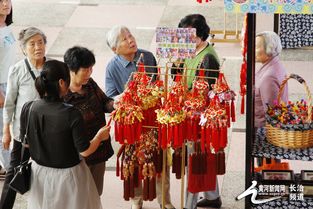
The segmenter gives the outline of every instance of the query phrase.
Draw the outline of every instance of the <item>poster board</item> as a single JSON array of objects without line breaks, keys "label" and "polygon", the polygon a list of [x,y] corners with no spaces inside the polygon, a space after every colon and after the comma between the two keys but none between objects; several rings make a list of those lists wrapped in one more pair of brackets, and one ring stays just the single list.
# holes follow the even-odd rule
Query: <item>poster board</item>
[{"label": "poster board", "polygon": [[177,28],[161,27],[157,27],[156,30],[156,41],[157,45],[156,54],[157,57],[166,58],[174,58],[179,59],[192,58],[195,56],[196,44],[196,29],[194,28]]}]

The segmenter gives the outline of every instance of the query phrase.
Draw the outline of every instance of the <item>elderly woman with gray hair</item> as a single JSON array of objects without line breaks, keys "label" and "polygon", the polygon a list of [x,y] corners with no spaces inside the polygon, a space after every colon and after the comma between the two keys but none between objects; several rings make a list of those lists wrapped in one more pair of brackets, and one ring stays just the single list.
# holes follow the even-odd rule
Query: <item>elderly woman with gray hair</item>
[{"label": "elderly woman with gray hair", "polygon": [[[21,163],[21,149],[22,145],[20,139],[20,116],[23,105],[27,102],[38,99],[40,98],[36,90],[34,81],[37,76],[39,76],[45,61],[45,53],[47,40],[45,34],[37,28],[33,27],[23,29],[19,34],[19,39],[21,47],[26,58],[19,61],[10,68],[8,78],[5,102],[3,112],[3,136],[2,141],[4,149],[8,149],[13,138],[13,147],[11,154],[10,166],[6,174],[5,180],[2,191],[0,204],[0,208],[12,209],[15,201],[16,193],[14,190],[10,189],[9,184],[14,175],[14,168]],[[23,161],[29,158],[29,152],[26,148]],[[10,131],[10,125],[12,125],[12,134]]]},{"label": "elderly woman with gray hair", "polygon": [[[256,72],[255,77],[255,127],[259,128],[265,126],[265,112],[267,108],[267,104],[272,105],[277,98],[280,86],[283,80],[286,78],[287,74],[285,69],[281,63],[279,59],[279,55],[282,50],[281,42],[279,37],[276,33],[269,31],[264,31],[256,35],[256,47],[255,58],[256,62],[260,62],[262,65],[260,69]],[[287,103],[288,99],[288,89],[286,85],[282,93],[281,100]]]}]

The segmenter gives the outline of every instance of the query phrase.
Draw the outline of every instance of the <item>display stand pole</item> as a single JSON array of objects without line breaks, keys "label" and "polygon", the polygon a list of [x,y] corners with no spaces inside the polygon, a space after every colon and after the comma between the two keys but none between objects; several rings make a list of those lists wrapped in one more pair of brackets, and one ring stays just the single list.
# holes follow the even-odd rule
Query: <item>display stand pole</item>
[{"label": "display stand pole", "polygon": [[[182,145],[182,156],[181,173],[181,209],[184,209],[184,204],[185,182],[185,163],[186,153],[186,149],[185,145],[186,143],[185,138]],[[188,90],[187,79],[187,67],[184,67],[184,77],[183,83],[184,81],[185,90]],[[185,94],[184,97],[185,99]]]},{"label": "display stand pole", "polygon": [[185,208],[184,207],[184,193],[185,189],[184,191],[185,175],[185,158],[186,154],[185,139],[184,142],[182,145],[182,157],[181,172],[181,209]]},{"label": "display stand pole", "polygon": [[[165,209],[165,180],[167,165],[167,154],[168,148],[166,147],[163,151],[163,158],[162,175],[162,209]],[[165,95],[164,104],[165,104],[167,100],[168,84],[168,70],[169,70],[168,66],[166,66],[165,71],[165,76],[164,81],[165,79],[164,85],[164,89]],[[167,133],[166,134],[168,139],[168,127],[167,129]]]},{"label": "display stand pole", "polygon": [[224,37],[222,38],[226,39],[227,35],[226,37],[226,14],[224,11],[224,27],[223,29]]},{"label": "display stand pole", "polygon": [[235,27],[236,25],[235,29],[235,33],[236,39],[239,39],[238,26],[238,13],[236,13],[236,23]]},{"label": "display stand pole", "polygon": [[[252,153],[252,145],[254,137],[254,91],[255,69],[255,34],[256,18],[256,14],[248,13],[247,22],[247,34],[248,38],[247,49],[247,80],[246,87],[247,93],[246,98],[246,111],[247,109],[246,118],[246,157],[246,162],[245,164],[246,168],[245,189],[248,189],[251,185],[252,175],[254,167],[253,162]],[[250,198],[246,197],[245,200],[245,209],[250,209],[251,205]]]},{"label": "display stand pole", "polygon": [[274,26],[273,31],[278,34],[279,34],[279,14],[274,14]]},{"label": "display stand pole", "polygon": [[165,209],[165,182],[164,184],[165,180],[167,165],[167,152],[168,148],[165,148],[163,151],[163,159],[162,174],[162,209]]}]

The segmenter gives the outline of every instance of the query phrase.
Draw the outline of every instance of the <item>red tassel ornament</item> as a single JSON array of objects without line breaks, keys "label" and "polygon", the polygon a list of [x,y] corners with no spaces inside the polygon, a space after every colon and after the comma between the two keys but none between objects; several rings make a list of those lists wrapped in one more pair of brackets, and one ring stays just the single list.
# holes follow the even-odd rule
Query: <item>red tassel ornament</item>
[{"label": "red tassel ornament", "polygon": [[219,147],[218,146],[219,150],[221,148],[225,148],[227,145],[227,127],[223,126],[221,127],[220,128],[220,138],[219,142],[220,140]]},{"label": "red tassel ornament", "polygon": [[149,166],[149,179],[148,177],[149,181],[149,201],[151,201],[156,198],[156,184],[155,173],[156,175],[155,170],[155,168],[153,164],[154,163],[149,163],[148,168]]},{"label": "red tassel ornament", "polygon": [[223,73],[221,71],[217,80],[216,84],[213,85],[213,89],[209,92],[209,97],[211,100],[215,98],[217,95],[218,101],[219,103],[223,105],[224,105],[226,111],[227,119],[227,126],[230,127],[230,121],[234,119],[235,118],[234,116],[231,120],[232,114],[235,114],[235,109],[233,112],[231,108],[234,108],[234,106],[231,107],[231,103],[235,98],[236,94],[230,89],[225,77]]},{"label": "red tassel ornament", "polygon": [[172,155],[172,173],[174,173],[176,177],[176,179],[181,179],[181,171],[182,155],[182,148],[177,148],[179,149],[175,149]]},{"label": "red tassel ornament", "polygon": [[225,155],[224,150],[220,149],[222,150],[218,151],[217,156],[217,175],[224,175],[226,172],[225,157]]},{"label": "red tassel ornament", "polygon": [[227,117],[227,127],[230,127],[230,123],[231,113],[230,112],[231,110],[229,105],[227,101],[225,104],[226,115]]},{"label": "red tassel ornament", "polygon": [[246,78],[247,70],[247,64],[246,57],[247,53],[248,37],[247,29],[248,29],[247,21],[247,17],[248,15],[246,14],[243,25],[243,33],[242,31],[243,36],[242,43],[241,42],[242,48],[242,52],[243,62],[241,66],[240,77],[240,94],[242,98],[241,101],[241,109],[240,113],[243,114],[244,114],[245,103],[243,102],[245,101],[244,98],[246,94],[246,84],[247,76]]},{"label": "red tassel ornament", "polygon": [[[185,88],[181,80],[181,76],[177,75],[176,77],[176,81],[168,93],[167,97],[167,101],[165,105],[159,109],[155,111],[157,116],[156,121],[163,127],[165,127],[165,130],[162,129],[162,139],[161,146],[164,150],[172,141],[175,148],[181,146],[180,142],[179,137],[180,136],[179,131],[185,131],[178,129],[179,124],[183,124],[186,118],[186,114],[184,110],[183,112],[182,105],[182,95],[184,94]],[[164,134],[164,139],[163,137]]]},{"label": "red tassel ornament", "polygon": [[[206,140],[201,140],[201,142],[206,143],[209,149],[210,145],[214,148],[215,152],[217,152],[222,144],[227,144],[227,137],[225,137],[225,129],[226,131],[226,136],[227,136],[227,118],[226,111],[224,105],[221,105],[219,102],[217,95],[211,100],[209,107],[201,114],[201,119],[200,124],[203,128],[208,129],[204,132],[209,136],[205,136]],[[222,140],[226,140],[226,142],[224,141]],[[206,145],[201,145],[204,146]]]},{"label": "red tassel ornament", "polygon": [[134,184],[134,177],[131,175],[129,178],[129,188],[130,186],[129,192],[129,196],[130,198],[134,198],[134,187],[135,189]]},{"label": "red tassel ornament", "polygon": [[211,142],[212,144],[212,131],[210,126],[205,128],[205,132],[206,142],[205,142],[207,146],[207,151],[210,152],[211,152],[210,147]]},{"label": "red tassel ornament", "polygon": [[145,201],[149,200],[149,178],[147,177],[145,177],[143,181],[143,200]]},{"label": "red tassel ornament", "polygon": [[116,169],[116,176],[119,176],[120,174],[120,166],[119,159],[123,154],[122,160],[123,162],[124,158],[123,160],[125,152],[125,145],[122,145],[119,150],[117,154]]},{"label": "red tassel ornament", "polygon": [[178,125],[174,125],[173,130],[174,130],[173,139],[174,140],[173,147],[175,148],[179,147],[179,136],[178,138],[179,134],[179,131],[183,131],[178,129]]},{"label": "red tassel ornament", "polygon": [[129,180],[128,178],[124,180],[123,184],[123,188],[124,194],[123,193],[124,200],[129,201],[130,199],[129,200],[130,196],[130,185]]},{"label": "red tassel ornament", "polygon": [[143,55],[141,55],[139,60],[137,72],[133,76],[133,80],[129,82],[120,100],[117,104],[116,110],[112,112],[112,118],[116,124],[115,131],[117,134],[117,138],[118,142],[122,144],[126,143],[129,144],[133,144],[139,140],[142,127],[142,123],[151,125],[154,125],[155,118],[152,119],[151,117],[155,116],[154,111],[156,108],[161,106],[161,102],[160,98],[163,96],[164,90],[163,82],[151,82],[151,78],[145,73],[145,69],[143,61]]},{"label": "red tassel ornament", "polygon": [[143,200],[147,201],[148,199],[149,201],[149,168],[147,163],[146,163],[143,165],[142,174],[144,180],[143,191]]},{"label": "red tassel ornament", "polygon": [[201,131],[201,151],[204,152],[205,152],[206,143],[206,139],[205,141],[206,137],[205,133],[206,133],[204,126],[203,128],[202,126]]},{"label": "red tassel ornament", "polygon": [[115,122],[116,128],[115,126],[115,130],[117,134],[117,140],[122,144],[126,143],[129,144],[134,144],[136,140],[139,140],[138,134],[136,132],[139,128],[141,126],[141,122],[143,119],[143,115],[141,107],[131,104],[132,102],[130,98],[131,96],[132,95],[126,92],[123,97],[123,103],[119,103],[117,109],[112,112],[112,118]]},{"label": "red tassel ornament", "polygon": [[235,108],[234,99],[232,99],[231,102],[231,114],[232,122],[235,122],[236,121],[235,112]]}]

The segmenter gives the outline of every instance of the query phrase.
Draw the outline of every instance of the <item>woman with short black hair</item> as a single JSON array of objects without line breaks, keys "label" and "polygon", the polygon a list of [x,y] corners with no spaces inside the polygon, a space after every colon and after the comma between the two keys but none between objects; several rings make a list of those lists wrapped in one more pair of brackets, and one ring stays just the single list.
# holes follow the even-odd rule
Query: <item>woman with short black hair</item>
[{"label": "woman with short black hair", "polygon": [[[75,46],[65,51],[64,60],[68,67],[69,67],[71,80],[68,93],[64,98],[64,101],[75,106],[82,114],[86,125],[87,135],[87,139],[91,140],[100,127],[106,124],[105,113],[109,113],[113,111],[113,99],[107,97],[97,84],[91,77],[91,76],[95,62],[95,56],[90,50],[84,47]],[[102,194],[105,169],[105,163],[114,153],[111,143],[111,139],[101,142],[101,144],[95,153],[86,158],[86,162],[92,174],[97,187],[99,196]]]},{"label": "woman with short black hair", "polygon": [[94,65],[96,62],[94,54],[89,50],[87,48],[76,46],[73,47],[67,50],[64,56],[64,61],[68,66],[71,72],[73,72],[76,74],[77,74],[81,67],[86,68],[87,68]]},{"label": "woman with short black hair", "polygon": [[178,27],[181,28],[187,28],[189,27],[196,28],[196,36],[202,40],[202,41],[206,41],[209,36],[210,31],[210,27],[208,25],[204,16],[200,14],[192,14],[184,17],[179,23]]}]

